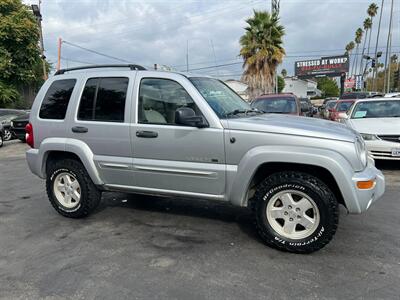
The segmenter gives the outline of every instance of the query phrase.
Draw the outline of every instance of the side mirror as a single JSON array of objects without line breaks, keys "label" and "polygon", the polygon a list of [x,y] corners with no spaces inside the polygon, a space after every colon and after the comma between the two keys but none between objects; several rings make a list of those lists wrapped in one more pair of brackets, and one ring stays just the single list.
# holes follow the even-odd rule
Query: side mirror
[{"label": "side mirror", "polygon": [[196,116],[196,114],[194,110],[190,108],[186,107],[180,107],[182,108],[178,108],[175,112],[175,123],[180,125],[184,125],[193,127],[202,128],[208,127],[208,123],[207,122],[203,116]]},{"label": "side mirror", "polygon": [[340,112],[339,114],[338,112],[337,119],[339,119],[344,120],[349,118],[349,116],[344,112]]}]

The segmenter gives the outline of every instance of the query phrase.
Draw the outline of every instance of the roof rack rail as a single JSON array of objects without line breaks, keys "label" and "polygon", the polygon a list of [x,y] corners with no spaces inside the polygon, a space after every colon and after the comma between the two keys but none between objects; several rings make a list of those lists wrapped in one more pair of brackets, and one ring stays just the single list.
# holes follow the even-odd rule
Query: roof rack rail
[{"label": "roof rack rail", "polygon": [[66,72],[79,70],[88,69],[107,68],[129,68],[132,70],[145,70],[147,69],[142,66],[134,64],[105,64],[101,65],[93,65],[77,67],[64,69],[59,69],[61,70],[56,71],[55,75],[60,75],[65,73]]}]

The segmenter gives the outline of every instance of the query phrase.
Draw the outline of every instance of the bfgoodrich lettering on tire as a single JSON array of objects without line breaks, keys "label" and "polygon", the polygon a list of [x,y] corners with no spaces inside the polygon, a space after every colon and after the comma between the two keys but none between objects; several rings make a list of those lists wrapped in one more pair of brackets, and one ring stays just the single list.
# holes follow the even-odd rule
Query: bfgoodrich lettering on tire
[{"label": "bfgoodrich lettering on tire", "polygon": [[98,205],[101,198],[101,194],[91,180],[84,167],[80,162],[73,159],[63,159],[49,164],[47,168],[46,190],[47,190],[48,197],[53,207],[62,215],[67,217],[76,218],[84,217],[91,213]]},{"label": "bfgoodrich lettering on tire", "polygon": [[325,183],[315,177],[305,173],[297,172],[280,172],[272,175],[265,179],[258,187],[254,198],[256,221],[258,231],[263,240],[269,245],[282,250],[297,253],[311,253],[324,247],[331,240],[335,233],[338,225],[338,219],[339,213],[337,200],[332,192]]}]

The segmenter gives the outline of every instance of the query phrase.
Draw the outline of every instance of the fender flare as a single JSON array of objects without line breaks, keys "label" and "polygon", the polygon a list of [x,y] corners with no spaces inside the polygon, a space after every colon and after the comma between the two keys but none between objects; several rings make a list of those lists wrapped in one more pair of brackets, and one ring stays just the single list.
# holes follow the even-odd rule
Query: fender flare
[{"label": "fender flare", "polygon": [[99,185],[103,184],[96,167],[93,159],[94,155],[87,144],[80,140],[67,138],[49,138],[44,140],[43,140],[40,146],[39,155],[41,158],[41,175],[43,175],[39,177],[45,178],[45,171],[47,159],[49,154],[53,151],[57,151],[71,153],[77,155],[83,164],[90,177],[94,184]]},{"label": "fender flare", "polygon": [[285,163],[304,164],[323,168],[330,172],[336,181],[347,207],[358,209],[357,197],[353,185],[352,178],[354,171],[352,166],[348,160],[344,157],[334,150],[331,150],[301,146],[259,146],[248,151],[243,157],[238,165],[236,174],[234,179],[228,187],[228,193],[230,201],[233,205],[240,206],[247,206],[249,188],[254,176],[261,165],[268,163]]}]

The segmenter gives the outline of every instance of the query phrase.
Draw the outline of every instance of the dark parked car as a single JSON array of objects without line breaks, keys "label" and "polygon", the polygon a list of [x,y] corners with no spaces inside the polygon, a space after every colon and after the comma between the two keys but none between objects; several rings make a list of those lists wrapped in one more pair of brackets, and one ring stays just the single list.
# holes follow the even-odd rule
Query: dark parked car
[{"label": "dark parked car", "polygon": [[10,129],[11,125],[11,120],[22,115],[26,114],[26,112],[22,110],[4,109],[0,109],[0,124],[2,124],[4,128],[4,141],[7,141],[12,139],[15,138],[15,134],[14,136]]},{"label": "dark parked car", "polygon": [[2,125],[0,123],[0,147],[4,146],[3,145],[4,131],[4,129]]},{"label": "dark parked car", "polygon": [[29,122],[29,113],[24,114],[26,115],[22,115],[16,118],[11,121],[11,127],[10,129],[13,134],[14,135],[20,140],[24,142],[25,142],[25,128],[26,126]]},{"label": "dark parked car", "polygon": [[295,95],[286,93],[280,94],[270,94],[262,95],[253,100],[251,104],[252,107],[257,109],[266,113],[274,113],[285,114],[298,115],[302,115],[302,112],[300,102]]},{"label": "dark parked car", "polygon": [[303,114],[305,116],[309,117],[313,117],[315,111],[314,107],[311,102],[310,99],[306,98],[299,98],[300,103]]}]

